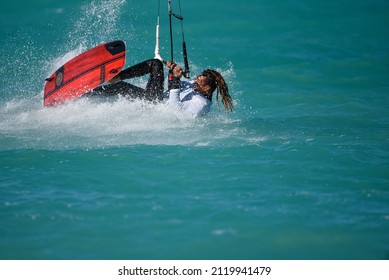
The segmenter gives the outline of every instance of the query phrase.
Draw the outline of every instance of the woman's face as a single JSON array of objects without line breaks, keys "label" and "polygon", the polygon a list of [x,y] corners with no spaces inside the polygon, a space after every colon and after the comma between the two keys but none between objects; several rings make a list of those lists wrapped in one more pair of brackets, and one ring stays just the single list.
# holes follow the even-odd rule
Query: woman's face
[{"label": "woman's face", "polygon": [[211,89],[211,88],[207,83],[207,79],[205,76],[199,75],[199,77],[198,75],[194,81],[193,89],[198,92],[206,94],[209,94]]}]

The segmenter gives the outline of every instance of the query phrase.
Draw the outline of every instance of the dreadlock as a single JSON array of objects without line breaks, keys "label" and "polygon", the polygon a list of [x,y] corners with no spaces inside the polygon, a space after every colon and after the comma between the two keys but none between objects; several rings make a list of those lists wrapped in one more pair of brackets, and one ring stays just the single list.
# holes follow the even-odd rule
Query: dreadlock
[{"label": "dreadlock", "polygon": [[217,92],[216,99],[218,106],[219,111],[220,111],[219,102],[219,94],[220,94],[222,102],[224,106],[225,110],[226,113],[233,110],[233,102],[231,97],[229,94],[228,87],[224,79],[219,72],[218,72],[214,70],[208,69],[203,71],[201,75],[206,77],[212,92],[217,88]]}]

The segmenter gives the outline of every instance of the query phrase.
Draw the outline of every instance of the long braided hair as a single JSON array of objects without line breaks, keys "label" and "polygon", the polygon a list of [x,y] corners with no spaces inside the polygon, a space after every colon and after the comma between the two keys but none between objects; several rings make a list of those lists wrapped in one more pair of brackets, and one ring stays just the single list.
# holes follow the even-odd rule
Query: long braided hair
[{"label": "long braided hair", "polygon": [[220,111],[219,102],[219,94],[220,94],[222,102],[224,106],[225,110],[225,112],[232,111],[234,107],[232,99],[229,93],[228,87],[224,79],[220,73],[216,71],[211,69],[208,69],[203,71],[201,75],[206,77],[207,79],[212,92],[217,88],[217,92],[216,99],[219,111]]}]

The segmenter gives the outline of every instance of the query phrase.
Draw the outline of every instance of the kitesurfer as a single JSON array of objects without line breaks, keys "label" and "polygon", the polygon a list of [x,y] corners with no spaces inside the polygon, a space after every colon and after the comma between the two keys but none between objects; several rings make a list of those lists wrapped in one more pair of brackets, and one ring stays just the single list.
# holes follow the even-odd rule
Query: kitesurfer
[{"label": "kitesurfer", "polygon": [[[199,116],[209,113],[212,102],[213,93],[217,90],[216,99],[218,103],[220,95],[226,113],[233,110],[233,102],[228,90],[228,87],[223,77],[218,71],[210,69],[205,70],[201,73],[192,81],[180,81],[183,74],[182,68],[174,62],[165,62],[169,70],[168,83],[168,91],[164,93],[164,72],[163,63],[158,59],[150,59],[130,67],[120,72],[117,76],[110,80],[108,85],[104,85],[92,90],[91,95],[110,96],[119,94],[133,98],[138,98],[145,99],[149,101],[161,101],[165,100],[169,106],[175,107],[194,116]],[[145,89],[123,81],[133,78],[144,76],[144,75],[150,75]]]}]

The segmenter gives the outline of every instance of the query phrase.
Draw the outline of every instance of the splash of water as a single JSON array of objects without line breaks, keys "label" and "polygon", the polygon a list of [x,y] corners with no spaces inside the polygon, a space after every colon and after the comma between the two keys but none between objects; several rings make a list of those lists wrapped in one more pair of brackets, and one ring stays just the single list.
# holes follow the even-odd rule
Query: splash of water
[{"label": "splash of water", "polygon": [[96,0],[84,5],[81,9],[81,15],[72,28],[68,35],[69,41],[73,49],[79,49],[83,51],[93,46],[107,41],[111,41],[113,35],[117,30],[117,23],[121,15],[123,6],[127,2],[124,0]]},{"label": "splash of water", "polygon": [[112,41],[113,35],[117,30],[117,22],[119,21],[123,6],[126,2],[126,0],[96,0],[81,6],[81,14],[75,23],[73,28],[71,28],[67,36],[68,40],[67,45],[63,48],[68,50],[66,54],[47,62],[46,68],[48,69],[47,76],[48,76],[68,61],[90,48],[94,47],[104,42]]},{"label": "splash of water", "polygon": [[99,101],[87,99],[82,99],[53,108],[43,107],[39,104],[32,105],[31,100],[11,101],[0,107],[0,150],[27,148],[44,149],[59,149],[117,147],[142,144],[151,145],[181,145],[200,146],[219,145],[218,143],[229,143],[240,142],[245,133],[244,129],[239,127],[239,120],[233,119],[215,112],[207,118],[196,119],[172,108],[163,103],[155,104],[149,103],[139,100],[130,100],[120,97],[114,101]]}]

